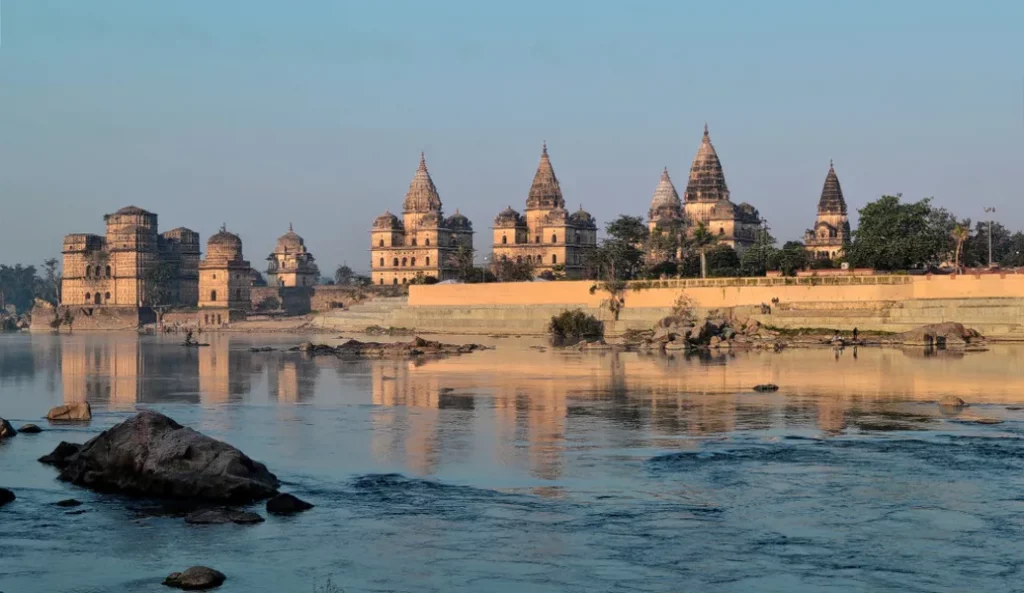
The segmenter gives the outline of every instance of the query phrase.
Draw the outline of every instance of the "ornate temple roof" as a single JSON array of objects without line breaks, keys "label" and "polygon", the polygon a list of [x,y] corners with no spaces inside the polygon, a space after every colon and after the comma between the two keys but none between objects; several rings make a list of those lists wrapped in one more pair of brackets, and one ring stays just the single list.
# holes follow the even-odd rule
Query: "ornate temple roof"
[{"label": "ornate temple roof", "polygon": [[418,168],[410,185],[404,201],[403,208],[405,212],[425,212],[440,211],[442,204],[437,190],[426,167],[424,156],[422,152]]},{"label": "ornate temple roof", "polygon": [[299,235],[294,232],[290,222],[288,232],[278,238],[276,246],[276,252],[280,253],[295,252],[300,252],[305,251],[304,239]]},{"label": "ornate temple roof", "polygon": [[468,218],[460,213],[456,208],[456,212],[445,220],[445,227],[452,230],[472,230],[472,223]]},{"label": "ornate temple roof", "polygon": [[728,200],[730,196],[726,183],[723,169],[717,153],[710,140],[708,128],[705,123],[704,133],[701,144],[698,150],[691,167],[688,183],[684,195],[685,202],[701,201],[706,202],[717,202],[721,200]]},{"label": "ornate temple roof", "polygon": [[649,212],[650,219],[654,220],[672,218],[680,218],[682,215],[682,205],[678,193],[671,180],[666,166],[663,172],[659,183],[654,193]]},{"label": "ornate temple roof", "polygon": [[580,208],[569,216],[569,223],[580,228],[593,229],[597,229],[596,219],[589,213],[583,209],[581,204]]},{"label": "ornate temple roof", "polygon": [[385,213],[375,218],[373,225],[373,229],[396,230],[403,230],[403,223],[397,216],[387,211]]},{"label": "ornate temple roof", "polygon": [[541,158],[527,198],[526,206],[528,210],[564,208],[565,204],[559,184],[549,158],[545,142],[544,142]]},{"label": "ornate temple roof", "polygon": [[495,227],[506,227],[525,226],[525,221],[519,212],[508,206],[497,215],[494,221]]},{"label": "ornate temple roof", "polygon": [[830,167],[825,180],[818,206],[818,214],[847,214],[847,208],[838,178],[834,169],[834,164],[830,160]]}]

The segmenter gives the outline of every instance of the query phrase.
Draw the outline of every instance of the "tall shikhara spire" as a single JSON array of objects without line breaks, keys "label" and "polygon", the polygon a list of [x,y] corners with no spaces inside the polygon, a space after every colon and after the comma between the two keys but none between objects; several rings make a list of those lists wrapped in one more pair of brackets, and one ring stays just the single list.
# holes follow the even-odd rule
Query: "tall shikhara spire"
[{"label": "tall shikhara spire", "polygon": [[684,195],[685,202],[716,202],[720,200],[728,200],[730,195],[726,183],[723,169],[718,156],[710,140],[707,124],[705,124],[704,133],[701,144],[694,159],[690,172],[689,180]]},{"label": "tall shikhara spire", "polygon": [[442,204],[438,192],[427,169],[423,153],[421,153],[420,163],[405,198],[403,207],[405,212],[440,212]]},{"label": "tall shikhara spire", "polygon": [[670,178],[666,167],[663,172],[659,183],[654,193],[652,200],[649,214],[651,219],[657,219],[667,215],[671,216],[678,215],[681,211],[681,202],[677,191]]},{"label": "tall shikhara spire", "polygon": [[558,208],[564,208],[565,204],[559,184],[550,161],[545,142],[543,146],[541,158],[525,205],[528,210],[539,209],[551,210]]},{"label": "tall shikhara spire", "polygon": [[818,206],[818,214],[847,214],[847,208],[839,181],[832,162],[830,160],[830,167],[825,180]]}]

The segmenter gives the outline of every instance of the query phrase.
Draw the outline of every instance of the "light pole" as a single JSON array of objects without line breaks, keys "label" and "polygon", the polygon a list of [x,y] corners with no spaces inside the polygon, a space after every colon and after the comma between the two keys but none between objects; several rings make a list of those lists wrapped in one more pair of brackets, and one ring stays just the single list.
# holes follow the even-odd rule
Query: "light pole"
[{"label": "light pole", "polygon": [[989,215],[988,226],[988,267],[992,268],[993,263],[992,248],[992,214],[995,213],[996,209],[995,207],[985,207],[984,210]]}]

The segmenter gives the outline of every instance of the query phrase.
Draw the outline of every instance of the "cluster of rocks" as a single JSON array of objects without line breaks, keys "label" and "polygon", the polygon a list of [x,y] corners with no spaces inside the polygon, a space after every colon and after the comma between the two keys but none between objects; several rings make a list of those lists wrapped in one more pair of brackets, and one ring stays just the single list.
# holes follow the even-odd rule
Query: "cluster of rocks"
[{"label": "cluster of rocks", "polygon": [[31,317],[28,313],[19,315],[14,311],[7,309],[0,309],[0,332],[27,331],[31,325]]},{"label": "cluster of rocks", "polygon": [[394,342],[390,343],[374,342],[362,342],[358,340],[351,339],[337,346],[308,342],[290,349],[313,355],[331,355],[348,358],[402,358],[425,357],[440,357],[465,354],[486,349],[486,347],[478,344],[446,344],[417,337],[408,342]]},{"label": "cluster of rocks", "polygon": [[984,347],[984,337],[976,330],[967,328],[962,324],[954,322],[941,323],[925,325],[910,331],[899,334],[886,341],[898,344],[906,345],[956,349],[967,349]]},{"label": "cluster of rocks", "polygon": [[763,348],[770,347],[778,350],[784,346],[778,339],[779,333],[764,327],[753,318],[731,319],[718,315],[711,315],[697,320],[681,316],[669,316],[662,319],[657,323],[651,336],[643,340],[639,346],[643,349],[659,349],[667,351],[732,348]]}]

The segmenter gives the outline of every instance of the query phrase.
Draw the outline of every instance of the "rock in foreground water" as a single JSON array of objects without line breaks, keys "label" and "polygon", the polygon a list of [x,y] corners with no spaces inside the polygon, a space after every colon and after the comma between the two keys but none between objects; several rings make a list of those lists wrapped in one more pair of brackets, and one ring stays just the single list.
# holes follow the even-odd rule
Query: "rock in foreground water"
[{"label": "rock in foreground water", "polygon": [[779,386],[771,383],[765,384],[760,384],[753,387],[754,392],[774,392],[779,390]]},{"label": "rock in foreground water", "polygon": [[184,590],[204,590],[218,587],[226,581],[226,576],[222,573],[211,568],[202,566],[194,566],[182,572],[171,573],[163,582],[164,585]]},{"label": "rock in foreground water", "polygon": [[38,426],[34,424],[29,423],[21,426],[18,432],[22,434],[37,434],[42,432],[42,429]]},{"label": "rock in foreground water", "polygon": [[964,400],[957,396],[952,395],[948,395],[941,398],[938,402],[939,406],[949,408],[957,408],[966,407],[967,404]]},{"label": "rock in foreground water", "polygon": [[14,501],[16,498],[15,494],[12,491],[5,488],[0,488],[0,507]]},{"label": "rock in foreground water", "polygon": [[351,339],[337,346],[307,342],[290,349],[293,351],[299,351],[311,355],[323,355],[327,354],[345,358],[389,358],[440,357],[465,354],[488,348],[478,344],[447,344],[416,337],[411,342],[391,342],[387,343],[373,342],[362,342],[358,340]]},{"label": "rock in foreground water", "polygon": [[51,453],[40,458],[38,461],[45,464],[54,466],[60,469],[66,467],[68,460],[82,448],[82,445],[62,441]]},{"label": "rock in foreground water", "polygon": [[251,524],[263,522],[264,518],[255,513],[223,508],[217,508],[215,509],[202,509],[189,514],[185,518],[186,523],[199,525],[206,524],[224,524],[228,523],[245,524]]},{"label": "rock in foreground water", "polygon": [[10,438],[17,435],[18,433],[8,421],[0,417],[0,439]]},{"label": "rock in foreground water", "polygon": [[91,408],[89,402],[79,402],[66,405],[58,406],[51,409],[47,414],[46,418],[51,421],[87,421],[92,419]]},{"label": "rock in foreground water", "polygon": [[66,458],[59,479],[99,491],[168,498],[181,498],[228,502],[250,502],[275,495],[280,482],[263,464],[254,461],[232,446],[182,426],[167,416],[151,411],[144,411],[83,444],[80,450]]},{"label": "rock in foreground water", "polygon": [[292,514],[308,510],[315,506],[287,493],[283,493],[275,496],[268,501],[266,507],[268,512],[275,514]]}]

